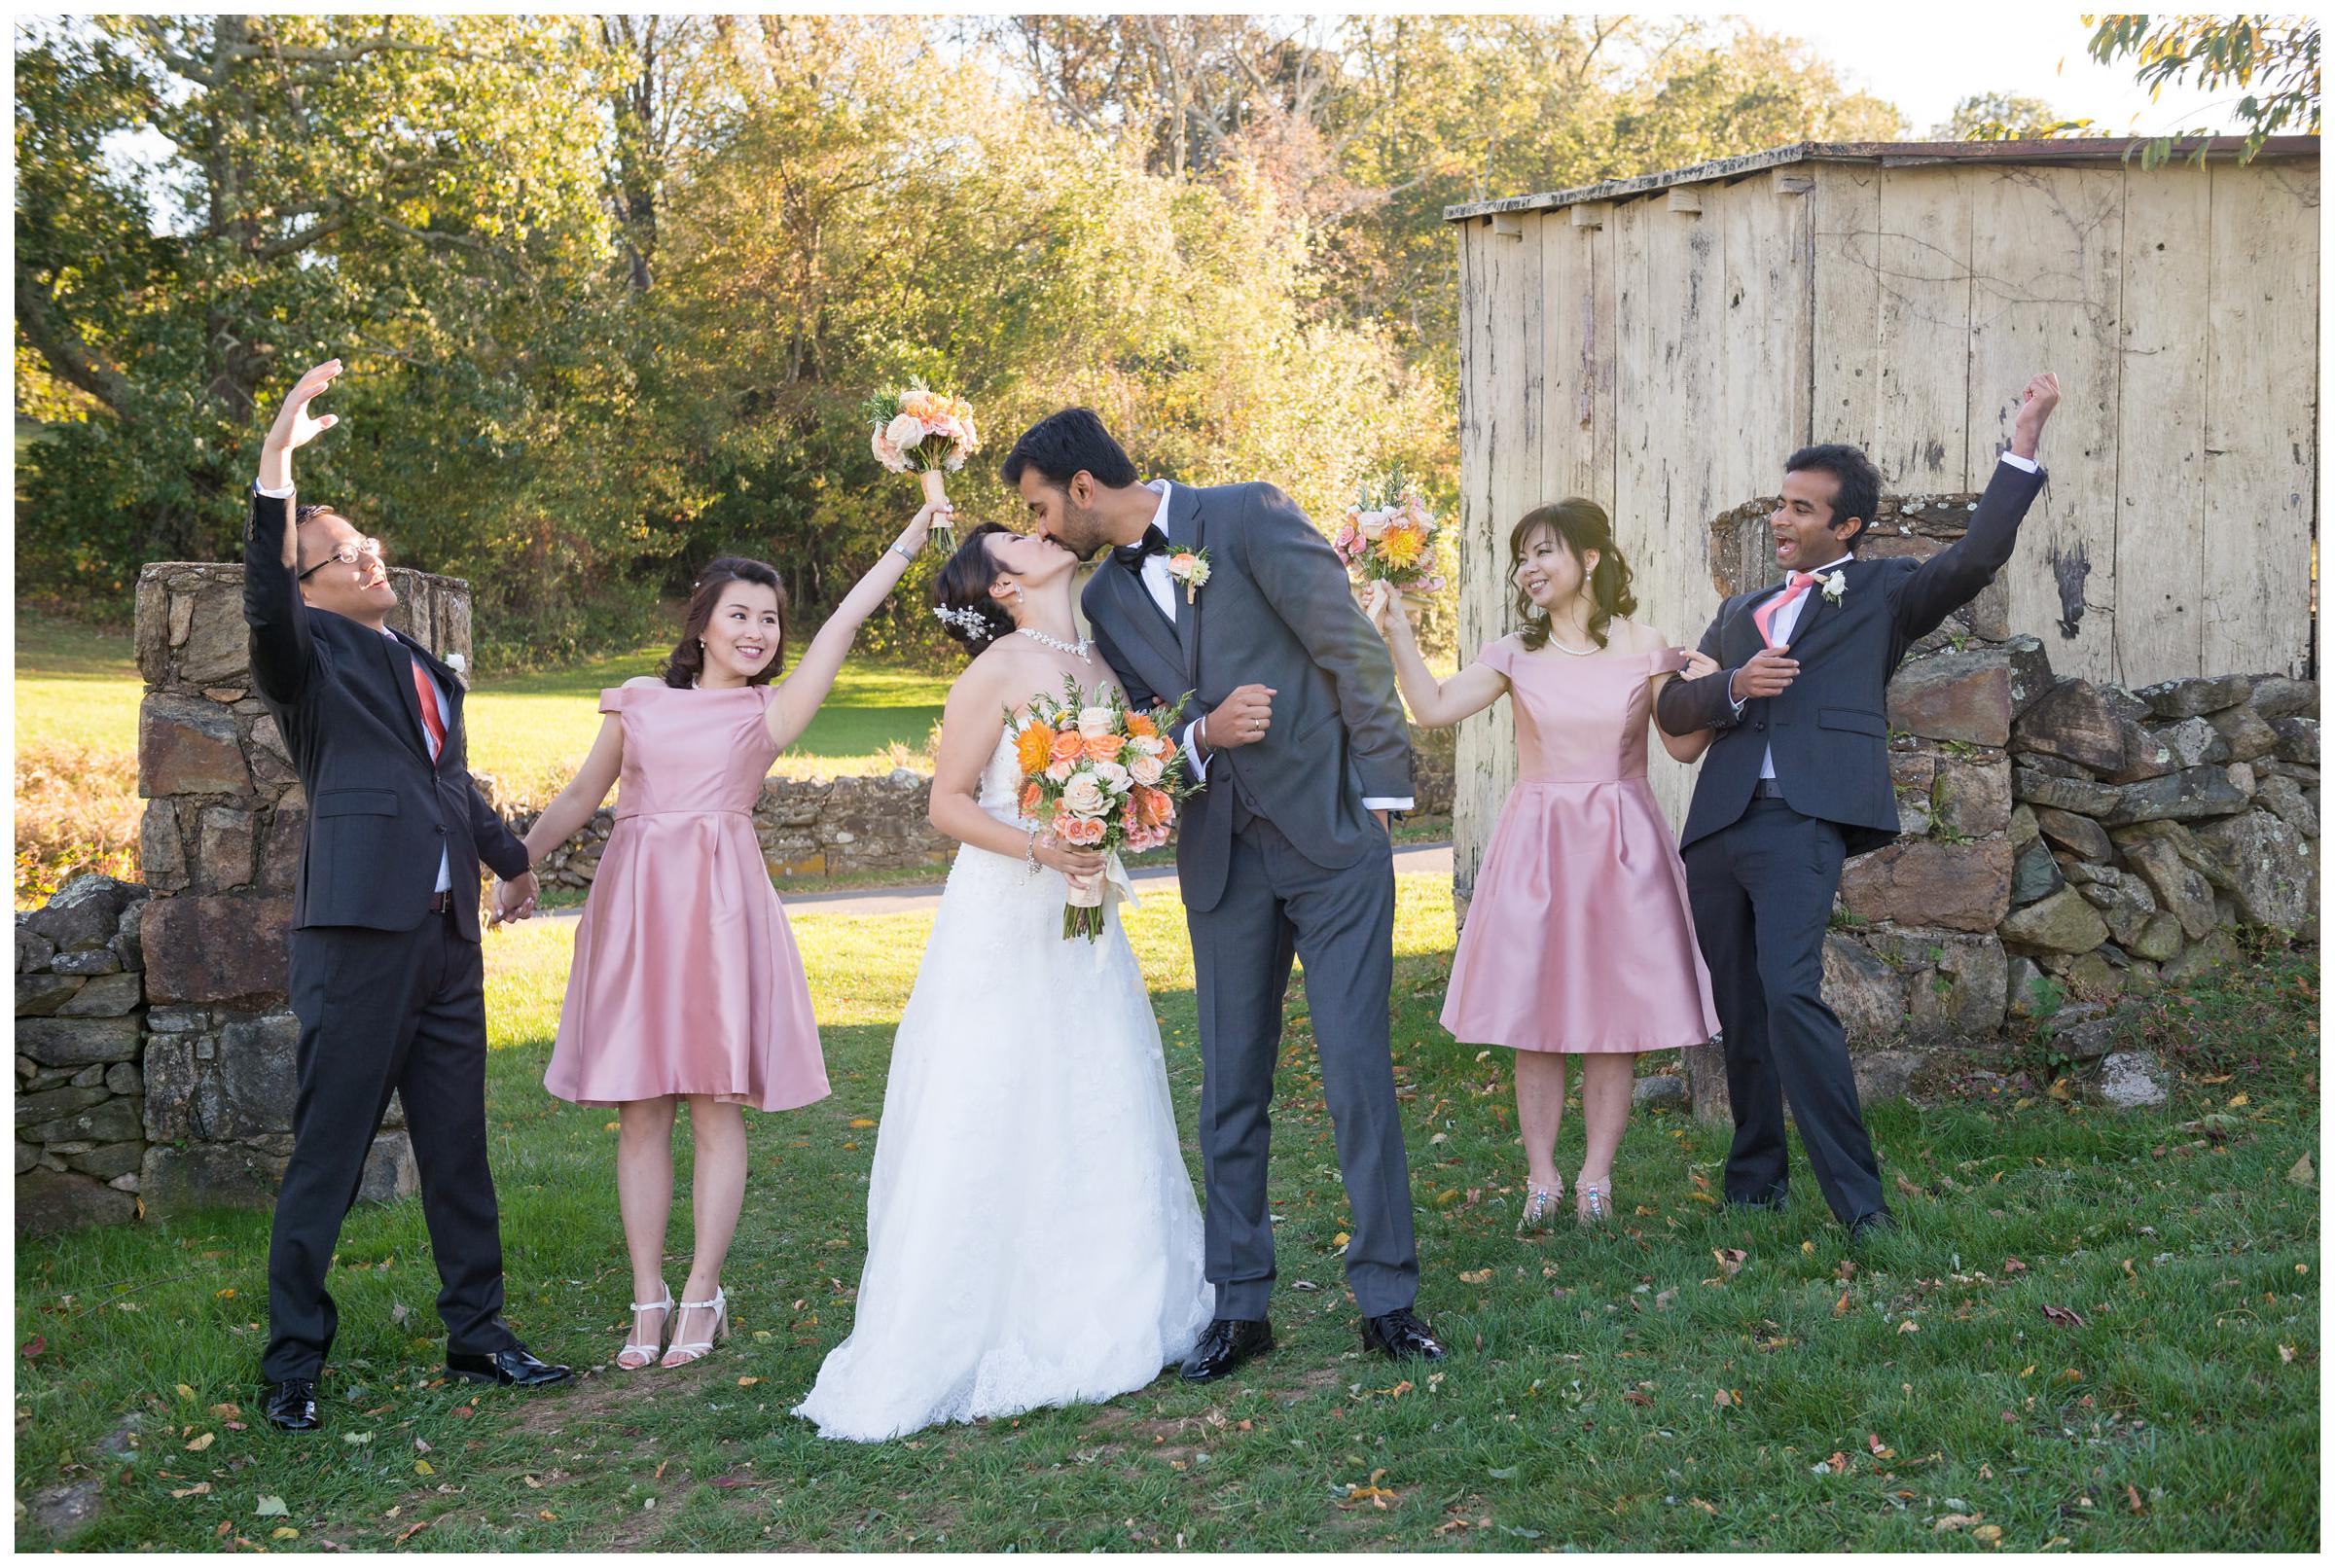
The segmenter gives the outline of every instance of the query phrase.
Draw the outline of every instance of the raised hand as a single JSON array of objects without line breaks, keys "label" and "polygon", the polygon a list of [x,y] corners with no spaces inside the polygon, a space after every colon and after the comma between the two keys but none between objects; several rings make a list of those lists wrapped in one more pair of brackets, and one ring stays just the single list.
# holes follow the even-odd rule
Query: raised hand
[{"label": "raised hand", "polygon": [[2045,372],[2033,375],[2023,390],[2021,406],[2015,417],[2010,449],[2019,456],[2031,460],[2035,456],[2041,432],[2061,398],[2061,389],[2056,374]]},{"label": "raised hand", "polygon": [[1730,695],[1739,701],[1780,695],[1796,677],[1799,664],[1788,657],[1788,644],[1763,649],[1737,670],[1730,687]]},{"label": "raised hand", "polygon": [[341,360],[334,357],[305,372],[284,401],[262,445],[260,483],[269,489],[282,489],[291,483],[290,453],[340,422],[334,413],[312,418],[308,411],[310,403],[328,388],[343,368]]},{"label": "raised hand", "polygon": [[944,496],[927,501],[916,513],[896,543],[898,549],[912,555],[920,552],[934,529],[949,530],[953,524],[953,506]]},{"label": "raised hand", "polygon": [[1373,580],[1367,588],[1363,607],[1366,617],[1383,635],[1391,634],[1398,620],[1407,627],[1409,622],[1409,607],[1403,594],[1390,584],[1383,580]]},{"label": "raised hand", "polygon": [[1211,751],[1231,749],[1255,743],[1263,738],[1270,728],[1272,699],[1275,690],[1252,683],[1238,688],[1201,721],[1203,743]]}]

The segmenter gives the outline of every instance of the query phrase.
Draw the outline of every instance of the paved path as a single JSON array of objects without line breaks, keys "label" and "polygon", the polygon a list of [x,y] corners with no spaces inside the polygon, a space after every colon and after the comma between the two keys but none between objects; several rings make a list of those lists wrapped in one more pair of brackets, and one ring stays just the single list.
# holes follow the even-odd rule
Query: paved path
[{"label": "paved path", "polygon": [[[789,912],[835,916],[868,916],[929,912],[937,908],[944,884],[934,883],[889,888],[786,895],[783,901]],[[1449,877],[1453,869],[1452,846],[1449,842],[1405,845],[1396,850],[1393,869],[1399,874],[1427,873]],[[1173,891],[1177,873],[1171,866],[1132,871],[1131,879],[1139,890],[1158,885],[1162,891]],[[575,919],[581,912],[581,905],[543,911],[534,918],[556,921]]]}]

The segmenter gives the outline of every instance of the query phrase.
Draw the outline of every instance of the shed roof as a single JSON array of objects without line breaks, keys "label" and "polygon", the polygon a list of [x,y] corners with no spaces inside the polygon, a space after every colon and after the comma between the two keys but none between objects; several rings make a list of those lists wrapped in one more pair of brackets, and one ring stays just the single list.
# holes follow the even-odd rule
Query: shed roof
[{"label": "shed roof", "polygon": [[[1852,162],[1887,166],[1994,162],[2058,165],[2118,160],[2149,138],[2120,137],[1977,142],[1967,141],[1801,143],[1671,170],[1570,189],[1449,206],[1443,212],[1447,223],[1496,213],[1551,209],[1638,196],[1676,186],[1736,179],[1745,175],[1799,162]],[[2268,137],[2256,157],[2269,160],[2317,159],[2319,149],[2318,136],[2298,135]],[[2244,145],[2244,137],[2215,137],[2205,144],[2208,158],[2235,158]],[[2175,143],[2177,157],[2185,158],[2197,150],[2195,139]]]}]

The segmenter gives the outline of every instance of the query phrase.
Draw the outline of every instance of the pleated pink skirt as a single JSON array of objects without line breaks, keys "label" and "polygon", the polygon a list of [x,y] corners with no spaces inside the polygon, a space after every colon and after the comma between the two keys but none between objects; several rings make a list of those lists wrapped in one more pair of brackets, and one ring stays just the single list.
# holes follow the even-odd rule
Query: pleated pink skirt
[{"label": "pleated pink skirt", "polygon": [[598,1106],[668,1095],[705,1095],[770,1112],[808,1105],[830,1092],[804,970],[786,916],[772,886],[749,815],[736,811],[648,813],[618,817],[579,923],[557,1036],[544,1085],[553,1095],[578,1104]]},{"label": "pleated pink skirt", "polygon": [[1610,781],[1527,781],[1519,784],[1503,806],[1479,873],[1455,959],[1441,1022],[1462,1043],[1568,1053],[1639,1052],[1706,1044],[1718,1030],[1708,976],[1695,941],[1682,864],[1670,831],[1644,777]]}]

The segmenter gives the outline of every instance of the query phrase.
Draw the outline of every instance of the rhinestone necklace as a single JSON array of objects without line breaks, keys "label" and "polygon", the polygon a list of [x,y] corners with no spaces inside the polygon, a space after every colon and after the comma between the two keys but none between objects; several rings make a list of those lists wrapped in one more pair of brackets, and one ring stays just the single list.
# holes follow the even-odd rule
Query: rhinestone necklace
[{"label": "rhinestone necklace", "polygon": [[1083,662],[1092,664],[1089,653],[1092,644],[1084,638],[1075,643],[1060,640],[1035,628],[1024,627],[1018,629],[1019,633],[1050,649],[1074,656]]}]

